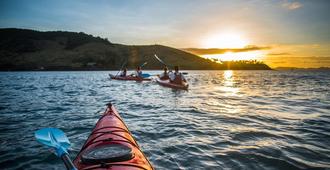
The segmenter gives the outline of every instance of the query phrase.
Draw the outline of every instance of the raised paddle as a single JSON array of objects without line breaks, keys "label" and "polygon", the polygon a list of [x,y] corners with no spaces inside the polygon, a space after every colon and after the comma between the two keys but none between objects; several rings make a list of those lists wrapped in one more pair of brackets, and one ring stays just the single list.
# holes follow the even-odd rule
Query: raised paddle
[{"label": "raised paddle", "polygon": [[67,149],[70,147],[70,143],[67,137],[64,132],[59,129],[55,128],[44,128],[39,130],[38,129],[35,133],[35,136],[36,140],[42,144],[54,149],[55,152],[54,152],[56,156],[60,157],[63,161],[67,169],[68,170],[77,170],[74,165],[70,159],[68,155]]},{"label": "raised paddle", "polygon": [[155,53],[154,56],[159,62],[160,62],[166,66],[168,66],[165,62],[160,59]]},{"label": "raised paddle", "polygon": [[[146,73],[145,73],[141,75],[143,76],[141,77],[145,78],[150,77],[150,74]],[[149,63],[147,62],[145,62],[141,65],[140,66],[141,68],[147,64]]]},{"label": "raised paddle", "polygon": [[[168,65],[155,54],[154,55],[154,56],[157,60],[163,64],[168,67],[169,66],[173,67],[170,65]],[[182,72],[182,74],[186,75],[189,73],[186,72]]]},{"label": "raised paddle", "polygon": [[145,65],[149,62],[145,62],[141,65],[139,66],[141,67],[145,66]]}]

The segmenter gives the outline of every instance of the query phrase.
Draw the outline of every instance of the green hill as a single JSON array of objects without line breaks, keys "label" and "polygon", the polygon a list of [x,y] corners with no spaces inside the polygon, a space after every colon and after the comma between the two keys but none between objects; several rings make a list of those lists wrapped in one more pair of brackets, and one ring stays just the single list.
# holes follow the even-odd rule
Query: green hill
[{"label": "green hill", "polygon": [[44,32],[22,29],[8,28],[6,29],[0,29],[0,70],[4,71],[9,70],[104,70],[119,69],[124,62],[127,67],[131,69],[147,61],[148,63],[143,69],[161,69],[162,65],[152,56],[156,54],[166,62],[172,65],[178,65],[183,69],[248,69],[252,70],[267,69],[271,69],[263,63],[241,62],[229,62],[220,64],[174,48],[160,45],[146,45],[136,46],[115,44],[106,39],[82,33],[59,31]]}]

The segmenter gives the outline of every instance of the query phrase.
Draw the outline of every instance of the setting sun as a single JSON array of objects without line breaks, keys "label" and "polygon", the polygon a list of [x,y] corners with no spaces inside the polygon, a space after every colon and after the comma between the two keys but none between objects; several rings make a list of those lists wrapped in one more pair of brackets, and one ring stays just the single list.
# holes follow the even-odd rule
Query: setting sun
[{"label": "setting sun", "polygon": [[237,53],[231,52],[227,52],[223,54],[217,54],[205,55],[201,55],[202,57],[210,59],[218,59],[220,63],[220,61],[229,61],[246,60],[262,60],[264,58],[265,54],[263,51],[251,51],[247,52],[235,52]]},{"label": "setting sun", "polygon": [[212,35],[205,39],[203,43],[203,46],[206,48],[242,48],[248,45],[248,42],[242,36],[242,35],[236,32],[224,32],[226,33],[221,33]]}]

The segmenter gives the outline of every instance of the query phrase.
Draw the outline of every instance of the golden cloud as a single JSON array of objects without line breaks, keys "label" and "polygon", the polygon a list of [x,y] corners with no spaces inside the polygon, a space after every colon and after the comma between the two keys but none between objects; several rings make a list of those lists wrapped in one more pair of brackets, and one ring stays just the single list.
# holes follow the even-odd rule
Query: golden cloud
[{"label": "golden cloud", "polygon": [[260,46],[250,45],[243,48],[227,48],[223,49],[217,48],[209,48],[205,49],[197,48],[188,48],[182,49],[182,50],[198,55],[202,55],[219,54],[223,54],[227,52],[246,52],[251,51],[268,50],[272,48],[269,46]]},{"label": "golden cloud", "polygon": [[282,3],[281,6],[286,9],[291,10],[295,10],[300,8],[304,5],[298,2],[290,2],[286,1]]}]

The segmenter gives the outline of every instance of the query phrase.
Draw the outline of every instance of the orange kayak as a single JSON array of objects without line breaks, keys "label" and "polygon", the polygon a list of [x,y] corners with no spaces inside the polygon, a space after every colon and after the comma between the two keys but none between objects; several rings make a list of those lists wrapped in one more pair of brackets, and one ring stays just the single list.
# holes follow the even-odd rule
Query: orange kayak
[{"label": "orange kayak", "polygon": [[102,117],[98,121],[94,129],[90,135],[77,156],[74,161],[76,168],[80,170],[136,170],[152,170],[153,168],[148,160],[141,150],[137,143],[132,136],[130,132],[122,119],[118,113],[112,105],[113,104],[108,104],[108,107]]},{"label": "orange kayak", "polygon": [[184,82],[183,84],[179,84],[171,83],[170,80],[163,80],[157,79],[156,81],[159,85],[163,85],[162,86],[171,88],[176,89],[188,90],[189,84]]},{"label": "orange kayak", "polygon": [[149,78],[143,78],[131,76],[124,76],[126,77],[119,76],[115,76],[111,74],[109,74],[110,78],[112,79],[119,80],[134,81],[151,81],[151,79]]}]

